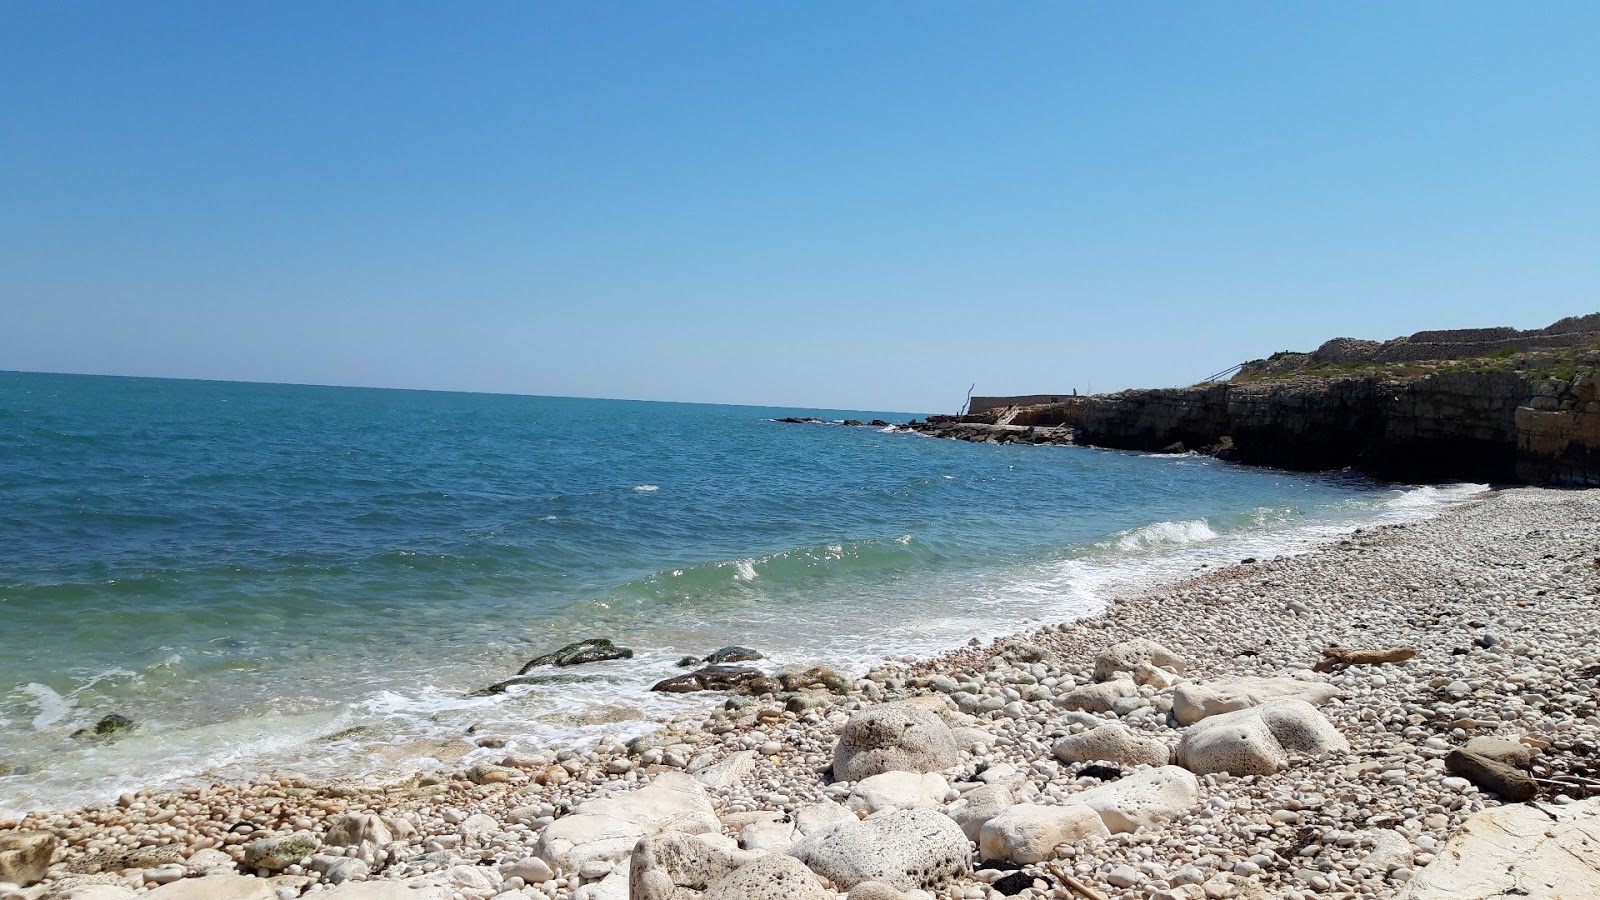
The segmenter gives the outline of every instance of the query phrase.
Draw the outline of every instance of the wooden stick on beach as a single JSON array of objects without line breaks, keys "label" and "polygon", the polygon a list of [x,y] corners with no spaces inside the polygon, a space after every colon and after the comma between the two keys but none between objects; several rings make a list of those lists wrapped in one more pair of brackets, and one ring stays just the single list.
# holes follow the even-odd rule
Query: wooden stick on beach
[{"label": "wooden stick on beach", "polygon": [[1052,864],[1048,866],[1048,870],[1072,891],[1089,900],[1108,900],[1104,895],[1086,885],[1056,865]]}]

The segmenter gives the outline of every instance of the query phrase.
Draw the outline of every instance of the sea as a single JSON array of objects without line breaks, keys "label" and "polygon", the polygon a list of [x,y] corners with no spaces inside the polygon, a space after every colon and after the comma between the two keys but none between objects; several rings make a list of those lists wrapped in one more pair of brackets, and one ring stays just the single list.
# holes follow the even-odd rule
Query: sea
[{"label": "sea", "polygon": [[[1095,614],[1108,600],[1249,558],[1304,552],[1367,525],[1421,519],[1477,493],[1483,485],[1413,486],[1378,483],[1350,473],[1308,474],[1249,468],[1195,455],[1154,455],[1057,446],[1002,446],[933,439],[893,425],[845,426],[843,419],[905,423],[914,412],[825,410],[0,372],[0,811],[12,813],[105,803],[125,791],[280,773],[353,778],[446,767],[648,733],[661,718],[718,707],[720,695],[651,693],[654,682],[683,672],[678,660],[737,644],[762,651],[767,670],[823,664],[854,675],[887,658],[923,657],[970,642]],[[633,649],[633,658],[559,669],[502,694],[480,695],[538,654],[593,636]],[[91,732],[109,714],[132,720],[132,729],[107,738]],[[830,424],[782,424],[786,416],[817,416]],[[475,746],[486,735],[506,742],[494,750]]]}]

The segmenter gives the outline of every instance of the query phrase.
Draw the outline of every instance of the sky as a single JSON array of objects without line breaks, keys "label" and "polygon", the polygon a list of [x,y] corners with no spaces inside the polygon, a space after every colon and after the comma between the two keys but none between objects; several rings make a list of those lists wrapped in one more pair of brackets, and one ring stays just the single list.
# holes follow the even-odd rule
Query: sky
[{"label": "sky", "polygon": [[0,3],[0,369],[952,413],[973,383],[980,395],[1190,384],[1237,362],[1342,336],[1382,339],[1430,328],[1541,325],[1600,309],[1600,4],[1443,2],[1229,3],[681,2]]}]

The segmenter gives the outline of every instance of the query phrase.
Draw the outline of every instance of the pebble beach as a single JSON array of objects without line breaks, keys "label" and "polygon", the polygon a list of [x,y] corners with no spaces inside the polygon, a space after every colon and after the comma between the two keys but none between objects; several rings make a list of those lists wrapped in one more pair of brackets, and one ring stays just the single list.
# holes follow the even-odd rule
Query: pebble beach
[{"label": "pebble beach", "polygon": [[[447,773],[328,782],[281,773],[251,781],[124,794],[114,805],[0,820],[0,899],[229,897],[432,898],[544,897],[550,900],[719,900],[784,896],[995,898],[1395,897],[1416,892],[1469,819],[1509,801],[1446,759],[1475,739],[1494,738],[1527,754],[1517,769],[1539,789],[1528,807],[1584,808],[1600,741],[1600,493],[1518,488],[1492,492],[1421,522],[1365,528],[1313,552],[1200,570],[1188,580],[1117,599],[1103,614],[958,648],[933,659],[888,659],[859,680],[819,671],[782,673],[782,690],[753,695],[705,692],[705,712],[680,715],[653,732],[618,734],[591,748],[549,752],[508,745],[503,756]],[[1285,738],[1264,772],[1209,771],[1185,710],[1197,697],[1249,695],[1224,716],[1283,703],[1313,709],[1316,753]],[[837,745],[851,720],[889,703],[931,715],[954,748],[954,764],[842,779]],[[934,858],[863,878],[826,846],[828,837],[878,822],[886,834],[927,827],[927,840],[891,840],[892,854],[933,852]],[[1316,667],[1328,648],[1415,651],[1400,662]],[[705,857],[688,866],[672,863],[685,839]],[[491,733],[464,736],[463,746],[496,747]],[[1022,806],[1035,825],[999,828]]]}]

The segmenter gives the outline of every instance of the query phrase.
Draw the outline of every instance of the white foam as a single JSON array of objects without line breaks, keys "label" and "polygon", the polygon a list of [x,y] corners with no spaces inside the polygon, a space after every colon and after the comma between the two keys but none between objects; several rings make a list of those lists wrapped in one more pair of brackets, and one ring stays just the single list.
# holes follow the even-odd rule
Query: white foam
[{"label": "white foam", "polygon": [[71,714],[76,705],[73,701],[63,696],[48,686],[30,682],[17,690],[31,697],[34,704],[38,707],[39,711],[30,722],[34,731],[41,731],[61,721]]},{"label": "white foam", "polygon": [[649,484],[642,484],[634,487],[633,490],[637,492],[655,492],[660,490],[659,485]]},{"label": "white foam", "polygon": [[1115,536],[1115,547],[1130,552],[1156,547],[1192,544],[1214,539],[1219,537],[1204,518],[1191,520],[1158,522],[1121,532]]},{"label": "white foam", "polygon": [[755,580],[758,576],[753,559],[741,559],[733,562],[736,571],[734,576],[736,580],[743,582],[747,582]]}]

